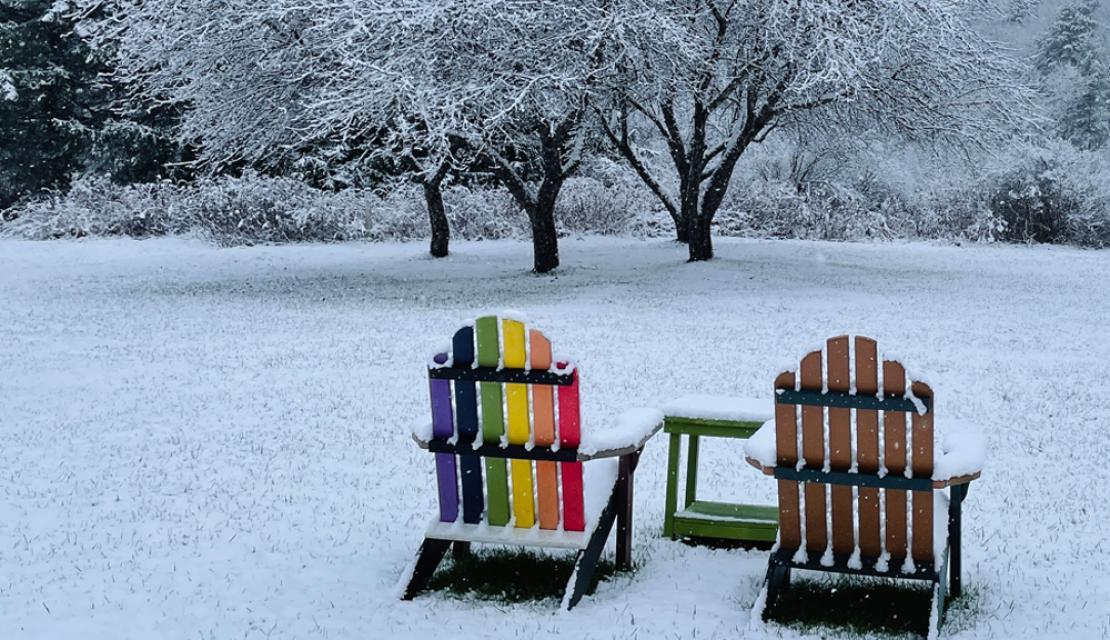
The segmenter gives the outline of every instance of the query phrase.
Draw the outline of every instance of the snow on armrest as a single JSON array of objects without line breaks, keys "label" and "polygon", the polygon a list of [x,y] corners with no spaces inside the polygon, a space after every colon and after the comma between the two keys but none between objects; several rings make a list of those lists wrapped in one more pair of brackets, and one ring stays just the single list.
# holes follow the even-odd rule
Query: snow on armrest
[{"label": "snow on armrest", "polygon": [[696,394],[688,394],[668,403],[662,408],[665,415],[673,417],[682,417],[695,419],[746,422],[763,422],[774,418],[774,405],[772,399],[758,399]]},{"label": "snow on armrest", "polygon": [[583,434],[578,450],[580,459],[586,459],[634,451],[644,444],[663,424],[663,414],[657,409],[637,408],[625,411],[611,424],[592,429]]},{"label": "snow on armrest", "polygon": [[746,457],[759,463],[764,467],[774,467],[777,462],[776,430],[774,420],[768,420],[749,438],[745,441],[744,448]]},{"label": "snow on armrest", "polygon": [[426,448],[433,437],[433,424],[427,420],[413,423],[411,432],[413,438],[421,447]]},{"label": "snow on armrest", "polygon": [[987,442],[983,434],[975,427],[964,424],[946,423],[944,431],[938,434],[934,465],[933,480],[942,481],[964,476],[970,476],[981,472],[986,460],[987,452]]}]

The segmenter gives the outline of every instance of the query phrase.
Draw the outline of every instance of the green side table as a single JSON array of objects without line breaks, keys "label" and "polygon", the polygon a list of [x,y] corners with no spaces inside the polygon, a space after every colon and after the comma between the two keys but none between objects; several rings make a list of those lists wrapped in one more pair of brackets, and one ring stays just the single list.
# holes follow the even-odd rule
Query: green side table
[{"label": "green side table", "polygon": [[[776,539],[778,524],[778,508],[773,505],[758,505],[697,500],[697,473],[700,438],[705,437],[747,439],[765,422],[773,419],[773,406],[770,401],[702,395],[687,395],[662,407],[665,416],[664,431],[670,435],[664,528],[664,535],[673,538],[696,538],[738,541],[748,543],[773,543]],[[687,465],[682,509],[678,507],[679,470],[683,435],[687,436]]]}]

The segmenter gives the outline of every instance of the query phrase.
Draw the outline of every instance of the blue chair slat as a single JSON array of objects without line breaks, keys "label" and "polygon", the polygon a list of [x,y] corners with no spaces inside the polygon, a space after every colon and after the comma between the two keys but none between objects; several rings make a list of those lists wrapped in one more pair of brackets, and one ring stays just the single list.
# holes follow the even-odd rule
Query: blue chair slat
[{"label": "blue chair slat", "polygon": [[[460,455],[460,469],[463,507],[463,519],[465,523],[474,524],[481,522],[484,506],[482,463],[478,455]],[[456,421],[460,441],[464,442],[473,441],[478,435],[478,421],[476,391],[476,382],[457,380],[453,382],[455,399]],[[455,366],[471,366],[474,361],[474,327],[468,326],[457,330],[452,341],[452,348]]]}]

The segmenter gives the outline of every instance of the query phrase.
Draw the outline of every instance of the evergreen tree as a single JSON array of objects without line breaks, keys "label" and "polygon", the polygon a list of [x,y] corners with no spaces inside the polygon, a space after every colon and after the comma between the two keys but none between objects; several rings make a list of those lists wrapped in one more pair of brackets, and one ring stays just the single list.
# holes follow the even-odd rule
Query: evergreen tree
[{"label": "evergreen tree", "polygon": [[0,209],[45,189],[62,187],[81,166],[93,139],[93,132],[105,122],[107,98],[97,82],[97,74],[103,70],[89,58],[87,49],[67,22],[51,12],[52,0],[0,0],[0,99],[0,167]]},{"label": "evergreen tree", "polygon": [[1058,129],[1061,136],[1079,147],[1092,150],[1103,147],[1110,139],[1110,71],[1103,26],[1098,19],[1099,0],[1076,0],[1061,9],[1049,30],[1039,41],[1035,59],[1036,66],[1044,77],[1047,90],[1057,114]]},{"label": "evergreen tree", "polygon": [[133,106],[121,110],[123,90],[108,83],[107,52],[91,50],[75,31],[71,18],[55,0],[0,0],[0,210],[45,190],[65,188],[73,178],[86,173],[103,173],[120,182],[146,181],[165,174],[164,166],[183,156],[167,134],[175,115],[165,109],[150,110]]}]

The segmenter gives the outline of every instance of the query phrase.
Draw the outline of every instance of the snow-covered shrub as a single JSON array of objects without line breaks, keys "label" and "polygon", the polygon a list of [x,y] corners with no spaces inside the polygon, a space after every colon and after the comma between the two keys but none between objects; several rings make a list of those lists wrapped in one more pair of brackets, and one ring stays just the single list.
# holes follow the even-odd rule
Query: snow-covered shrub
[{"label": "snow-covered shrub", "polygon": [[[25,204],[13,212],[14,220],[0,223],[0,235],[37,239],[95,236],[149,237],[170,234],[196,234],[222,245],[336,240],[408,241],[429,237],[429,223],[421,188],[406,182],[384,193],[368,189],[321,190],[291,178],[274,178],[248,173],[241,177],[204,178],[184,185],[166,182],[120,186],[103,177],[77,180],[70,190]],[[585,177],[568,180],[557,207],[558,226],[562,232],[578,234],[642,234],[640,208],[645,200],[624,180],[609,185],[598,179]],[[454,238],[475,240],[529,237],[530,229],[527,218],[505,190],[451,185],[442,194]]]},{"label": "snow-covered shrub", "polygon": [[173,225],[171,206],[174,197],[166,197],[173,187],[168,184],[148,184],[125,187],[112,183],[106,178],[87,178],[73,182],[68,192],[53,194],[46,198],[31,201],[12,211],[11,220],[0,226],[0,232],[7,235],[40,240],[71,237],[126,235],[137,237],[161,235],[172,231]]},{"label": "snow-covered shrub", "polygon": [[302,182],[286,178],[268,178],[249,173],[241,178],[229,177],[201,182],[197,188],[177,188],[174,205],[178,213],[174,217],[188,225],[185,230],[199,230],[223,245],[259,242],[324,241],[365,237],[369,227],[367,218],[368,208],[378,200],[371,192],[350,192],[342,197],[310,187]]},{"label": "snow-covered shrub", "polygon": [[654,204],[645,200],[641,189],[626,183],[607,185],[593,177],[573,177],[566,180],[556,207],[556,221],[560,232],[568,234],[632,235],[644,236],[647,232],[642,213]]},{"label": "snow-covered shrub", "polygon": [[990,211],[1001,224],[998,237],[1007,241],[1074,244],[1102,247],[1110,244],[1110,163],[1106,162],[1104,153],[1079,150],[1067,142],[1050,141],[1043,144],[1017,145],[990,167],[984,179],[984,187]]},{"label": "snow-covered shrub", "polygon": [[[505,190],[488,188],[470,188],[459,185],[453,185],[444,190],[444,200],[453,236],[457,238],[481,240],[517,237],[528,237],[529,230],[528,219]],[[419,203],[420,210],[424,211],[422,201],[415,199],[419,196],[415,193],[409,200]]]},{"label": "snow-covered shrub", "polygon": [[77,181],[68,192],[28,203],[19,210],[16,218],[0,227],[1,234],[33,239],[121,235],[137,237],[192,233],[202,235],[224,245],[275,242],[358,238],[367,236],[367,215],[379,198],[369,191],[334,194],[313,189],[295,180],[249,175],[203,179],[186,186],[167,182],[120,186],[102,178],[88,178]]},{"label": "snow-covered shrub", "polygon": [[756,181],[749,188],[737,190],[718,214],[716,222],[718,233],[726,235],[838,240],[856,240],[894,237],[898,235],[890,228],[889,219],[899,213],[899,203],[891,201],[872,203],[852,187],[834,183],[819,183],[810,185],[800,191],[792,181]]},{"label": "snow-covered shrub", "polygon": [[[715,220],[716,233],[733,236],[852,240],[899,238],[939,238],[980,241],[1063,242],[1095,247],[1110,246],[1110,164],[1097,152],[1082,151],[1063,141],[1013,145],[1003,154],[975,164],[889,152],[864,152],[801,174],[781,169],[798,165],[777,150],[744,165]],[[292,178],[274,178],[248,173],[240,177],[204,178],[185,184],[167,182],[121,186],[100,177],[77,180],[69,191],[32,201],[6,213],[0,235],[37,239],[120,235],[143,237],[170,234],[197,234],[223,245],[275,242],[355,240],[406,241],[428,238],[429,224],[421,187],[404,181],[388,191],[354,188],[324,191]],[[628,168],[604,158],[585,161],[580,175],[566,181],[556,208],[557,227],[562,234],[593,234],[670,237],[675,233],[672,222]],[[528,219],[504,189],[449,184],[442,193],[454,239],[530,238]]]}]

